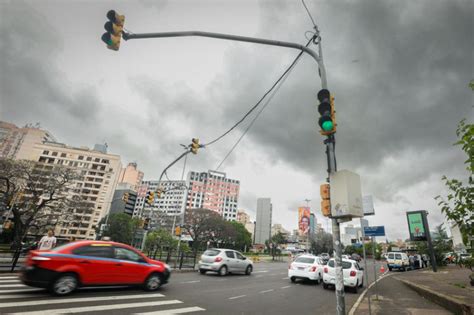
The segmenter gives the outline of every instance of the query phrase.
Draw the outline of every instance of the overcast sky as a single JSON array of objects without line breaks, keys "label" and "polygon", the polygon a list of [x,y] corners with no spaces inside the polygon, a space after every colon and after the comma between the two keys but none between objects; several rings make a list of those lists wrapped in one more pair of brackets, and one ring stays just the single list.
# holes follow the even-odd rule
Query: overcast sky
[{"label": "overcast sky", "polygon": [[[121,155],[123,164],[136,160],[146,179],[157,179],[163,168],[182,152],[181,144],[188,144],[194,136],[206,143],[218,136],[244,115],[292,62],[298,50],[205,38],[171,38],[122,41],[119,52],[108,50],[100,39],[108,10],[113,8],[126,16],[125,28],[134,33],[197,30],[271,39],[306,44],[305,32],[312,30],[312,23],[300,1],[198,0],[178,1],[76,1],[12,1],[0,0],[0,119],[20,125],[38,122],[61,142],[77,146],[108,142],[109,152]],[[321,31],[329,90],[335,94],[338,125],[336,153],[338,168],[351,170],[361,174],[363,195],[374,195],[376,215],[369,219],[370,225],[385,225],[388,239],[408,238],[405,211],[427,209],[431,227],[444,221],[434,197],[446,193],[441,176],[467,178],[462,150],[454,146],[456,125],[463,118],[473,121],[473,93],[467,86],[473,75],[473,56],[474,2],[430,0],[404,1],[307,1],[307,5]],[[319,131],[316,93],[321,87],[314,60],[305,54],[237,148],[220,169],[241,182],[239,206],[254,216],[258,197],[271,197],[273,205],[273,221],[291,230],[297,229],[297,209],[308,199],[319,220],[326,225],[319,212],[319,186],[327,178],[325,150]],[[188,158],[187,170],[204,171],[215,168],[248,125],[249,120],[224,139]],[[183,165],[178,163],[169,173],[170,178],[180,179]]]}]

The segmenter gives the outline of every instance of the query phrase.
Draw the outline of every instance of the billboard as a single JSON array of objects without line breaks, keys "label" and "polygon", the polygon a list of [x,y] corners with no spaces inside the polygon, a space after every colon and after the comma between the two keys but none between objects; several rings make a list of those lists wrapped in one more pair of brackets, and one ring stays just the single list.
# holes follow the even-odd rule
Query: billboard
[{"label": "billboard", "polygon": [[308,207],[299,207],[298,210],[298,214],[299,234],[302,235],[306,235],[309,233],[310,225],[310,208]]},{"label": "billboard", "polygon": [[410,236],[411,241],[425,241],[427,240],[425,220],[425,211],[410,211],[412,212],[407,212],[407,218]]}]

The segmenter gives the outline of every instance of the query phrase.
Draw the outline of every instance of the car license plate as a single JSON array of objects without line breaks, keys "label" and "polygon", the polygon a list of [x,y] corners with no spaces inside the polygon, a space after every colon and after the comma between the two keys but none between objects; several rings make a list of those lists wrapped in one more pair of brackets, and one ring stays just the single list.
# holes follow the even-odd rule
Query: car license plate
[{"label": "car license plate", "polygon": [[302,267],[298,267],[299,270],[304,270],[306,268]]}]

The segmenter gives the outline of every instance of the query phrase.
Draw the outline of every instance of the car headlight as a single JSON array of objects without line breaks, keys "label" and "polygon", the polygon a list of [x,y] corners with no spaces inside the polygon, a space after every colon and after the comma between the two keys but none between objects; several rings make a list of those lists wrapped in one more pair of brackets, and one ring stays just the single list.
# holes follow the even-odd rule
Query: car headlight
[{"label": "car headlight", "polygon": [[170,271],[171,269],[171,268],[168,264],[164,264],[165,268]]}]

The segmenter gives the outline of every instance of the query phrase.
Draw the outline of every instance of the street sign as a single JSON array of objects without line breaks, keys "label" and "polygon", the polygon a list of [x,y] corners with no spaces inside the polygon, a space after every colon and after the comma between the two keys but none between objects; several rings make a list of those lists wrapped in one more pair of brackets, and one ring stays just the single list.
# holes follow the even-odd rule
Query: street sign
[{"label": "street sign", "polygon": [[364,227],[364,235],[367,236],[385,236],[385,231],[384,226],[367,226],[369,227]]}]

